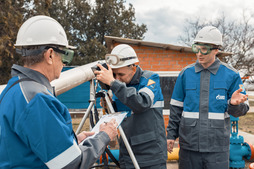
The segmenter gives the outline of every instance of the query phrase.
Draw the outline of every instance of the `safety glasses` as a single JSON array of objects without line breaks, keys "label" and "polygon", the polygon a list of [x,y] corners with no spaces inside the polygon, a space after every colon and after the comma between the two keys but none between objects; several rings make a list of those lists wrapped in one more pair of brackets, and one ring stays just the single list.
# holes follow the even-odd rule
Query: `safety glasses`
[{"label": "safety glasses", "polygon": [[59,48],[48,46],[47,45],[45,49],[47,49],[52,48],[55,52],[59,53],[62,59],[62,62],[65,64],[70,64],[72,60],[74,55],[74,51],[66,48]]},{"label": "safety glasses", "polygon": [[105,60],[107,64],[116,65],[120,62],[128,60],[138,58],[135,56],[126,57],[122,56],[113,54],[106,54],[105,56]]},{"label": "safety glasses", "polygon": [[192,51],[195,53],[199,53],[199,52],[204,55],[206,55],[210,54],[212,50],[217,49],[219,48],[213,48],[212,46],[203,44],[193,44],[192,47]]}]

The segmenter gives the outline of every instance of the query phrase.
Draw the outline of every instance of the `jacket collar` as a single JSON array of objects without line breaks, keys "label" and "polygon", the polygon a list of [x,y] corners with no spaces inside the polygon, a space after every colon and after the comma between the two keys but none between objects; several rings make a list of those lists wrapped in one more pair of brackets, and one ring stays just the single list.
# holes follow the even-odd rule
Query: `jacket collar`
[{"label": "jacket collar", "polygon": [[53,93],[53,89],[48,80],[44,75],[39,72],[32,69],[31,69],[21,66],[15,64],[12,66],[12,70],[11,73],[12,77],[16,76],[27,77],[34,80],[35,81],[43,85],[52,93]]},{"label": "jacket collar", "polygon": [[[216,58],[213,64],[207,68],[205,68],[211,72],[211,73],[215,75],[217,72],[220,66],[220,60],[217,58]],[[200,72],[205,69],[198,61],[198,59],[195,64],[195,71],[196,73]]]},{"label": "jacket collar", "polygon": [[132,78],[132,79],[128,85],[134,85],[139,83],[141,75],[142,75],[142,69],[138,66],[137,65],[136,71],[133,77]]}]

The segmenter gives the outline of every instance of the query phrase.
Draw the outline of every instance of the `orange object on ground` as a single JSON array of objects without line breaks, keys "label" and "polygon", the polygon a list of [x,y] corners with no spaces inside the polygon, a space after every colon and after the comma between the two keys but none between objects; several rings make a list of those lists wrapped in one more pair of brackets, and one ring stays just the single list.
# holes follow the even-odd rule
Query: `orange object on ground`
[{"label": "orange object on ground", "polygon": [[249,169],[254,169],[254,163],[252,163],[249,165]]}]

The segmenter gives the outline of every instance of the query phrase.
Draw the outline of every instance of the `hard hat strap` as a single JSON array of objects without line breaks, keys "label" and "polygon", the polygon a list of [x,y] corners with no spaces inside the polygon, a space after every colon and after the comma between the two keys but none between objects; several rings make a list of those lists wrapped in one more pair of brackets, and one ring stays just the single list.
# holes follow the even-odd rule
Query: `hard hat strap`
[{"label": "hard hat strap", "polygon": [[16,51],[17,53],[22,55],[23,56],[31,56],[40,54],[45,48],[45,46],[41,46],[36,49],[30,49],[24,48],[20,49],[16,48]]},{"label": "hard hat strap", "polygon": [[137,58],[136,56],[132,56],[130,57],[120,58],[120,61],[124,61]]},{"label": "hard hat strap", "polygon": [[62,61],[63,63],[67,64],[71,62],[73,58],[74,52],[73,50],[67,49],[60,49],[56,47],[50,46],[39,46],[33,49],[25,48],[20,49],[16,48],[16,52],[22,55],[23,56],[33,56],[38,55],[44,51],[45,50],[52,48],[53,50],[61,55]]},{"label": "hard hat strap", "polygon": [[106,60],[106,61],[108,64],[117,65],[119,62],[128,60],[132,59],[136,59],[138,57],[134,56],[124,57],[124,56],[113,54],[108,54],[105,56]]}]

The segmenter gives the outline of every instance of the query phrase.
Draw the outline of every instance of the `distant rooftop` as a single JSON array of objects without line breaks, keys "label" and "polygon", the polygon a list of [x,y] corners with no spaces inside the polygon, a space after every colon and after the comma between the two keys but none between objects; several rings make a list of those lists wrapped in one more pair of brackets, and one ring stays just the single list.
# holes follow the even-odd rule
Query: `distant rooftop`
[{"label": "distant rooftop", "polygon": [[[115,43],[128,44],[133,45],[144,46],[153,47],[162,48],[168,50],[174,50],[182,52],[192,52],[192,51],[191,47],[181,46],[174,45],[170,44],[159,43],[146,41],[133,39],[125,38],[116,37],[112,36],[105,36],[105,40],[109,50],[111,51],[113,48]],[[220,51],[218,54],[218,57],[223,57],[228,56],[234,54],[232,53]]]}]

